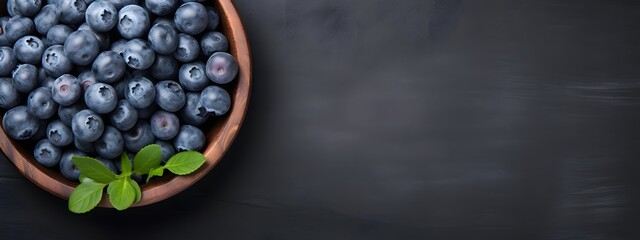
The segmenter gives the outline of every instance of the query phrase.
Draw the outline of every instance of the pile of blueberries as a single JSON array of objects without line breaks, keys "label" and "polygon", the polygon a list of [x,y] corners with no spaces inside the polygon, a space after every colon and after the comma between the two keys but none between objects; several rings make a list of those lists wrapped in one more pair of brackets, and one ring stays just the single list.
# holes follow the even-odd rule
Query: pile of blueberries
[{"label": "pile of blueberries", "polygon": [[33,152],[35,160],[47,167],[58,167],[65,178],[77,181],[80,173],[70,160],[72,156],[94,156],[117,174],[119,170],[120,156],[125,151],[133,160],[133,155],[145,146],[156,143],[162,147],[163,162],[178,151],[201,151],[206,143],[204,132],[200,129],[211,118],[226,114],[231,107],[231,97],[223,87],[235,79],[239,70],[237,60],[228,53],[229,43],[226,37],[218,31],[219,15],[212,6],[203,6],[203,0],[6,0],[8,16],[0,18],[0,107],[6,111],[2,119],[2,127],[11,138],[35,145]]}]

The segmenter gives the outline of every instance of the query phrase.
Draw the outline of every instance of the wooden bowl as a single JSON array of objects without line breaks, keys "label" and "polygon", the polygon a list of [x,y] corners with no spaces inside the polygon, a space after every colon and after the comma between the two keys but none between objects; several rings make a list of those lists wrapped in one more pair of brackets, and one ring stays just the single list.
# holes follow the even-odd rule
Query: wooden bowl
[{"label": "wooden bowl", "polygon": [[[184,190],[206,175],[220,160],[233,141],[244,118],[249,98],[251,82],[251,68],[250,53],[248,43],[243,26],[232,0],[210,0],[220,13],[220,25],[219,30],[228,38],[230,45],[230,52],[238,61],[240,68],[238,78],[231,83],[223,86],[231,95],[233,101],[230,111],[223,117],[217,117],[210,120],[205,127],[208,144],[203,153],[207,159],[204,165],[197,171],[187,176],[176,176],[172,174],[152,180],[150,183],[141,185],[142,193],[141,201],[133,206],[141,206],[151,204],[168,198]],[[40,165],[34,158],[30,149],[34,146],[29,147],[23,142],[13,141],[0,126],[0,148],[15,165],[24,176],[43,189],[63,199],[68,199],[72,191],[78,183],[68,180],[62,176],[57,167],[49,168]],[[104,207],[112,207],[105,194],[99,206]],[[8,16],[4,1],[0,7],[0,15]]]}]

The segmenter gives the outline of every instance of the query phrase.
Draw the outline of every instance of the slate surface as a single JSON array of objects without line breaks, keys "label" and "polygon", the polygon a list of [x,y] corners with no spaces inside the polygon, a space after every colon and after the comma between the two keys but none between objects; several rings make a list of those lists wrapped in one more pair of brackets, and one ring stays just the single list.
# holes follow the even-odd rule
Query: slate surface
[{"label": "slate surface", "polygon": [[640,2],[627,0],[541,1],[505,0],[470,1],[414,0],[327,0],[305,1],[277,0],[236,0],[250,37],[254,62],[254,85],[249,112],[238,137],[221,164],[202,181],[177,196],[156,205],[119,212],[104,208],[79,217],[66,211],[66,202],[45,192],[23,178],[8,160],[0,159],[0,239],[112,239],[124,235],[140,239],[354,239],[640,239]]}]

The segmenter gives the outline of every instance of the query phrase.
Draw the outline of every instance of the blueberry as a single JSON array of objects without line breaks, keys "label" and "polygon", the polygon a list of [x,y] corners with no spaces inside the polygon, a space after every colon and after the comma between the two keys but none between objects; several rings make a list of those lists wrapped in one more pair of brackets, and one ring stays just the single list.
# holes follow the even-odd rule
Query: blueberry
[{"label": "blueberry", "polygon": [[65,125],[70,126],[71,126],[71,122],[76,113],[77,113],[82,110],[86,109],[86,107],[82,101],[77,101],[77,102],[69,106],[67,106],[59,105],[58,110],[58,115],[60,119]]},{"label": "blueberry", "polygon": [[35,160],[44,166],[48,167],[52,167],[58,164],[60,160],[62,153],[61,149],[53,145],[50,141],[46,139],[41,139],[36,145],[33,152]]},{"label": "blueberry", "polygon": [[139,39],[133,39],[128,42],[125,47],[124,52],[124,59],[128,66],[134,69],[140,70],[144,70],[149,68],[153,64],[155,60],[155,53],[146,41]]},{"label": "blueberry", "polygon": [[154,26],[160,24],[164,24],[171,27],[176,31],[177,31],[177,29],[173,20],[174,19],[162,18],[156,18],[153,23],[152,26]]},{"label": "blueberry", "polygon": [[13,80],[12,82],[15,88],[20,92],[24,93],[28,93],[36,87],[38,83],[38,71],[36,67],[30,64],[22,64],[17,67],[12,76]]},{"label": "blueberry", "polygon": [[94,31],[87,23],[84,23],[78,27],[78,30],[85,30],[90,32],[95,36],[99,43],[101,52],[102,51],[107,50],[110,48],[110,34],[106,33],[102,33]]},{"label": "blueberry", "polygon": [[30,34],[34,32],[35,26],[32,20],[26,17],[17,17],[9,20],[6,24],[5,29],[8,39],[13,43],[18,39],[22,37]]},{"label": "blueberry", "polygon": [[152,115],[150,120],[151,130],[154,135],[157,139],[164,140],[169,140],[176,136],[178,132],[180,125],[178,118],[175,114],[164,111],[157,111]]},{"label": "blueberry", "polygon": [[127,88],[125,92],[125,97],[133,107],[138,108],[145,108],[152,104],[156,97],[156,89],[153,83],[149,79],[142,77],[135,77],[130,80]]},{"label": "blueberry", "polygon": [[10,19],[11,18],[5,17],[0,17],[0,46],[11,46],[13,41],[9,39],[8,35],[6,33],[6,26]]},{"label": "blueberry", "polygon": [[57,120],[50,123],[47,127],[46,132],[46,136],[49,141],[54,145],[58,147],[63,147],[68,146],[72,144],[74,138],[73,133],[70,127],[59,120]]},{"label": "blueberry", "polygon": [[112,29],[116,26],[117,22],[117,16],[118,16],[116,7],[111,3],[107,1],[99,0],[90,4],[86,11],[85,16],[86,22],[94,31],[99,32],[106,32]]},{"label": "blueberry", "polygon": [[40,123],[37,118],[31,115],[28,111],[28,107],[23,105],[12,108],[4,114],[2,125],[5,132],[12,138],[18,140],[25,140],[29,139],[35,135],[38,131],[40,127]]},{"label": "blueberry", "polygon": [[230,82],[234,80],[238,73],[239,69],[238,63],[234,57],[228,53],[222,52],[216,52],[208,59],[206,67],[206,73],[208,78],[215,83],[220,84],[225,84]]},{"label": "blueberry", "polygon": [[92,110],[100,114],[105,114],[110,112],[114,110],[116,106],[118,101],[117,94],[112,86],[108,84],[102,83],[95,83],[88,88],[85,93],[84,98],[86,105]]},{"label": "blueberry", "polygon": [[162,157],[162,162],[165,163],[169,160],[168,159],[175,155],[175,150],[172,143],[168,141],[157,140],[155,143],[161,147]]},{"label": "blueberry", "polygon": [[205,136],[203,132],[198,128],[191,125],[182,125],[177,135],[173,141],[175,149],[179,152],[182,151],[200,151],[204,147],[205,143]]},{"label": "blueberry", "polygon": [[178,35],[178,45],[175,52],[173,53],[175,58],[179,61],[184,62],[190,62],[194,60],[199,56],[200,52],[200,48],[199,44],[196,39],[191,36],[187,34],[182,33]]},{"label": "blueberry", "polygon": [[12,83],[12,79],[10,78],[0,78],[0,108],[7,109],[12,108],[16,106],[20,103],[20,95]]},{"label": "blueberry", "polygon": [[186,99],[185,94],[180,84],[174,81],[166,80],[160,82],[156,84],[156,95],[155,100],[158,105],[164,110],[170,112],[175,112],[179,110],[184,106]]},{"label": "blueberry", "polygon": [[56,78],[72,71],[73,65],[71,61],[69,60],[64,52],[64,47],[60,45],[54,45],[44,50],[43,57],[41,62],[43,67],[47,72],[51,76]]},{"label": "blueberry", "polygon": [[123,76],[126,69],[126,64],[123,58],[117,53],[113,51],[107,51],[100,53],[93,63],[92,67],[92,71],[94,74],[97,81],[107,83],[112,83],[117,81]]},{"label": "blueberry", "polygon": [[99,53],[100,49],[100,45],[97,39],[94,34],[89,31],[83,30],[79,30],[70,34],[66,40],[64,46],[64,51],[66,55],[71,61],[77,65],[84,66],[91,64]]},{"label": "blueberry", "polygon": [[12,17],[20,16],[20,13],[17,6],[17,3],[15,3],[19,0],[7,0],[7,8],[8,14]]},{"label": "blueberry", "polygon": [[48,119],[55,115],[57,111],[58,105],[53,99],[51,94],[51,90],[44,87],[39,87],[31,92],[28,97],[28,101],[27,102],[30,114],[40,119]]},{"label": "blueberry", "polygon": [[123,57],[124,55],[124,50],[126,45],[128,41],[125,39],[120,39],[116,41],[114,41],[111,45],[110,50],[115,52],[119,54],[119,55]]},{"label": "blueberry", "polygon": [[68,36],[73,32],[72,28],[66,25],[56,25],[52,27],[51,27],[49,31],[46,34],[46,41],[48,45],[63,45]]},{"label": "blueberry", "polygon": [[136,109],[138,113],[138,118],[141,119],[145,119],[149,120],[153,113],[155,113],[158,109],[159,108],[158,106],[154,101],[152,104],[145,108],[138,109],[138,108]]},{"label": "blueberry", "polygon": [[138,5],[138,0],[105,0],[111,3],[119,10],[128,5]]},{"label": "blueberry", "polygon": [[120,10],[118,14],[119,14],[117,28],[121,35],[123,37],[127,39],[139,38],[145,36],[149,29],[150,25],[150,17],[147,11],[141,7],[136,5],[127,5]]},{"label": "blueberry", "polygon": [[72,130],[75,137],[80,141],[89,142],[93,142],[97,140],[102,134],[105,126],[103,121],[101,117],[96,113],[90,110],[86,109],[79,112],[73,117],[72,122]]},{"label": "blueberry", "polygon": [[178,78],[180,83],[186,90],[191,91],[200,91],[210,84],[210,82],[205,73],[205,67],[204,63],[200,62],[193,62],[191,63],[186,63],[181,66],[179,71]]},{"label": "blueberry", "polygon": [[41,62],[42,57],[45,50],[43,42],[38,38],[34,36],[24,36],[16,41],[14,48],[14,52],[15,56],[20,62],[29,64],[36,65]]},{"label": "blueberry", "polygon": [[120,100],[117,105],[115,109],[110,116],[110,120],[113,126],[122,131],[127,131],[134,127],[137,122],[138,118],[137,110],[132,106],[131,106],[127,100]]},{"label": "blueberry", "polygon": [[156,79],[174,79],[177,74],[177,71],[179,67],[178,62],[172,55],[163,55],[157,54],[154,64],[149,68],[149,72],[150,72],[152,77]]},{"label": "blueberry", "polygon": [[86,91],[87,88],[93,84],[97,83],[96,77],[92,71],[84,71],[78,75],[77,80],[80,85],[81,85],[82,89]]},{"label": "blueberry", "polygon": [[17,59],[15,56],[13,49],[12,49],[8,47],[0,47],[0,76],[9,76],[16,67],[17,65]]},{"label": "blueberry", "polygon": [[148,10],[153,13],[159,16],[164,16],[173,13],[177,6],[178,2],[177,1],[179,0],[145,0],[145,5]]},{"label": "blueberry", "polygon": [[176,11],[174,19],[175,24],[178,29],[182,32],[192,35],[196,35],[204,31],[207,27],[209,19],[206,8],[202,4],[194,2],[190,2],[181,5]]},{"label": "blueberry", "polygon": [[104,131],[101,137],[94,144],[96,152],[102,157],[111,159],[116,158],[120,156],[123,150],[124,146],[124,141],[121,132],[117,129],[111,126],[107,126]]},{"label": "blueberry", "polygon": [[190,125],[199,126],[203,124],[208,120],[209,116],[208,112],[204,108],[200,109],[198,108],[198,104],[200,100],[200,93],[190,92],[186,94],[186,103],[184,107],[180,111],[179,117],[181,117],[181,121],[185,123]]},{"label": "blueberry", "polygon": [[68,73],[57,78],[54,82],[54,86],[52,89],[52,96],[55,102],[59,104],[64,106],[68,106],[76,102],[80,98],[81,94],[81,87],[76,78]]},{"label": "blueberry", "polygon": [[78,181],[78,179],[81,173],[79,169],[73,164],[72,159],[73,156],[82,157],[88,156],[86,154],[78,150],[74,149],[75,150],[70,150],[62,154],[59,164],[62,175],[66,178],[73,181]]},{"label": "blueberry", "polygon": [[81,141],[76,138],[74,138],[74,146],[79,150],[86,153],[91,153],[95,152],[94,142],[89,142]]},{"label": "blueberry", "polygon": [[35,16],[40,10],[42,4],[41,0],[19,0],[15,2],[16,4],[17,9],[20,15],[24,16],[31,17]]},{"label": "blueberry", "polygon": [[[49,77],[45,69],[41,67],[39,67],[38,70],[38,80],[39,84],[42,84],[45,79],[49,78]],[[39,64],[41,61],[41,59],[39,59],[38,62]]]},{"label": "blueberry", "polygon": [[222,33],[218,32],[208,32],[202,36],[200,43],[202,50],[203,54],[204,54],[208,57],[212,55],[213,53],[218,52],[225,52],[229,49],[229,44],[227,39]]},{"label": "blueberry", "polygon": [[59,11],[59,20],[64,23],[72,25],[79,24],[85,20],[85,14],[87,7],[87,3],[83,0],[61,0],[57,2],[57,7]]},{"label": "blueberry", "polygon": [[227,113],[230,108],[231,104],[231,100],[230,96],[226,90],[217,86],[209,86],[202,91],[197,107],[200,110],[204,109],[204,110],[217,116],[223,115]]},{"label": "blueberry", "polygon": [[137,152],[144,147],[155,142],[156,141],[155,137],[151,131],[151,127],[147,121],[138,121],[134,127],[130,130],[124,133],[123,134],[124,141],[125,145],[125,148],[129,151],[133,152]]},{"label": "blueberry", "polygon": [[207,29],[211,31],[212,31],[216,30],[219,24],[219,15],[217,11],[212,7],[208,6],[206,7],[208,18],[208,24]]},{"label": "blueberry", "polygon": [[36,31],[42,35],[46,35],[51,28],[59,23],[58,17],[59,13],[56,6],[57,5],[49,4],[42,8],[42,9],[34,19],[34,23],[35,25]]},{"label": "blueberry", "polygon": [[174,52],[178,45],[178,41],[177,32],[170,26],[166,24],[156,24],[149,30],[148,37],[149,42],[153,50],[160,54],[170,54]]}]

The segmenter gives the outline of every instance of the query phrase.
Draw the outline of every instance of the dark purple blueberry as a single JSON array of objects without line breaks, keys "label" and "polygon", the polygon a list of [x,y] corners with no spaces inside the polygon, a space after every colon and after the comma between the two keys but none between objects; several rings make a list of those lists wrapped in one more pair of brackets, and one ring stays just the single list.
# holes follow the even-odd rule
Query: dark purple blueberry
[{"label": "dark purple blueberry", "polygon": [[209,86],[202,91],[197,107],[200,110],[204,110],[211,114],[218,116],[226,114],[230,108],[231,104],[231,100],[230,96],[226,90],[217,86]]},{"label": "dark purple blueberry", "polygon": [[71,72],[73,66],[72,62],[68,59],[66,54],[64,52],[64,47],[60,45],[53,45],[45,50],[43,54],[42,62],[42,66],[47,72],[51,77],[57,78],[67,73]]},{"label": "dark purple blueberry", "polygon": [[33,154],[36,161],[46,167],[52,167],[58,164],[60,160],[62,153],[61,149],[53,145],[50,141],[46,139],[42,139],[35,146]]},{"label": "dark purple blueberry", "polygon": [[156,141],[155,137],[151,131],[150,124],[146,121],[138,121],[134,127],[130,130],[124,133],[123,132],[123,137],[125,145],[125,148],[129,151],[133,152],[137,152],[144,147],[155,142]]},{"label": "dark purple blueberry", "polygon": [[212,55],[213,53],[218,52],[225,52],[229,49],[229,44],[227,38],[222,33],[218,32],[208,32],[202,36],[200,43],[201,48],[204,55],[208,57]]},{"label": "dark purple blueberry", "polygon": [[200,91],[210,84],[210,80],[207,77],[205,71],[205,64],[201,62],[193,62],[191,63],[186,63],[181,66],[178,74],[178,78],[180,83],[186,90],[191,91]]},{"label": "dark purple blueberry", "polygon": [[51,94],[51,90],[44,87],[39,87],[34,90],[29,94],[27,102],[30,114],[40,119],[48,119],[55,115],[58,109],[58,105],[53,99]]},{"label": "dark purple blueberry", "polygon": [[178,36],[178,46],[173,54],[175,58],[179,61],[184,62],[191,62],[195,60],[200,54],[200,46],[196,39],[187,34],[181,33]]},{"label": "dark purple blueberry", "polygon": [[86,153],[94,153],[95,151],[94,142],[89,142],[81,141],[76,138],[74,138],[74,143],[73,141],[74,147],[75,147],[79,150]]},{"label": "dark purple blueberry", "polygon": [[42,35],[46,35],[51,28],[59,23],[58,17],[59,13],[56,6],[57,5],[49,4],[42,8],[42,9],[34,19],[35,27],[38,33]]},{"label": "dark purple blueberry", "polygon": [[99,32],[105,32],[109,31],[115,27],[117,23],[118,12],[115,6],[111,3],[107,1],[99,0],[90,4],[87,9],[85,15],[86,22],[94,31]]},{"label": "dark purple blueberry", "polygon": [[170,54],[174,52],[178,44],[178,40],[177,33],[174,28],[166,24],[155,24],[149,31],[148,36],[149,44],[153,50],[160,54]]},{"label": "dark purple blueberry", "polygon": [[16,3],[16,7],[20,15],[24,16],[31,17],[35,16],[40,11],[42,4],[41,0],[19,0],[14,3]]},{"label": "dark purple blueberry", "polygon": [[105,126],[103,121],[101,117],[96,113],[90,110],[86,109],[79,112],[73,117],[72,122],[72,130],[75,137],[80,141],[89,142],[93,142],[97,140],[102,134]]},{"label": "dark purple blueberry", "polygon": [[74,149],[63,153],[59,162],[60,170],[63,176],[68,179],[74,181],[78,181],[78,179],[81,173],[79,169],[73,164],[72,159],[73,156],[81,157],[88,156],[85,153],[75,149]]},{"label": "dark purple blueberry", "polygon": [[18,91],[17,91],[12,83],[12,79],[10,78],[0,78],[0,108],[7,109],[12,108],[16,106],[20,103],[20,95]]},{"label": "dark purple blueberry", "polygon": [[237,61],[231,54],[223,52],[216,52],[208,59],[206,67],[206,73],[208,78],[215,83],[220,84],[226,84],[234,80],[237,75],[239,70],[239,66]]},{"label": "dark purple blueberry", "polygon": [[125,92],[125,97],[129,102],[132,106],[139,109],[147,107],[153,103],[156,97],[156,89],[154,84],[149,79],[142,77],[135,77],[129,80],[128,86]]},{"label": "dark purple blueberry", "polygon": [[97,153],[101,156],[105,158],[112,159],[116,158],[120,156],[124,148],[124,141],[121,132],[117,129],[111,126],[107,126],[104,131],[101,137],[95,142],[94,146]]},{"label": "dark purple blueberry", "polygon": [[[96,57],[99,53],[100,49],[100,44],[98,40],[92,32],[84,30],[79,30],[70,34],[66,40],[64,46],[64,51],[66,55],[74,64],[82,66],[86,66],[92,63]],[[79,1],[84,1],[82,0],[76,0]]]},{"label": "dark purple blueberry", "polygon": [[82,89],[86,91],[87,88],[93,84],[97,83],[98,82],[93,72],[86,70],[88,71],[84,71],[78,75],[77,80],[80,85],[81,85]]},{"label": "dark purple blueberry", "polygon": [[54,145],[58,147],[63,147],[71,145],[73,142],[74,136],[72,131],[70,127],[59,120],[49,123],[46,130],[46,136],[49,141]]},{"label": "dark purple blueberry", "polygon": [[59,20],[64,23],[70,25],[74,25],[82,23],[85,19],[85,14],[87,7],[87,3],[83,0],[61,0],[57,2],[57,7],[59,11]]},{"label": "dark purple blueberry", "polygon": [[184,151],[200,151],[204,146],[206,141],[204,133],[199,128],[189,125],[182,125],[177,135],[173,141],[175,150],[179,152]]},{"label": "dark purple blueberry", "polygon": [[145,0],[145,5],[148,10],[156,15],[161,16],[172,14],[176,8],[178,4],[178,0]]},{"label": "dark purple blueberry", "polygon": [[78,30],[85,30],[90,32],[95,36],[99,43],[100,47],[100,51],[104,51],[109,49],[110,47],[110,43],[111,39],[110,38],[110,34],[106,33],[102,33],[94,31],[86,22],[78,27]]},{"label": "dark purple blueberry", "polygon": [[30,114],[27,106],[22,105],[13,108],[7,111],[4,115],[2,125],[6,133],[12,138],[16,140],[25,140],[29,139],[35,135],[38,131],[40,127],[40,123],[38,119]]},{"label": "dark purple blueberry", "polygon": [[154,135],[157,139],[164,140],[169,140],[176,136],[178,132],[180,125],[178,118],[175,114],[164,111],[157,111],[151,116],[150,120],[151,130]]},{"label": "dark purple blueberry", "polygon": [[147,11],[143,8],[137,5],[128,5],[120,9],[117,27],[118,30],[122,36],[127,39],[140,38],[146,35],[150,27],[150,17]]},{"label": "dark purple blueberry", "polygon": [[156,79],[175,79],[178,72],[179,66],[178,61],[171,55],[163,55],[157,54],[154,64],[149,68],[149,72],[150,72],[152,77]]},{"label": "dark purple blueberry", "polygon": [[134,69],[139,70],[144,70],[149,68],[154,63],[155,59],[155,52],[151,48],[147,42],[141,39],[134,39],[129,41],[126,45],[123,53],[124,59],[128,66]]},{"label": "dark purple blueberry", "polygon": [[107,83],[112,83],[118,81],[124,74],[126,70],[126,64],[122,56],[117,53],[113,51],[107,51],[100,53],[93,63],[92,67],[92,71],[94,74],[97,81]]},{"label": "dark purple blueberry", "polygon": [[56,25],[50,28],[50,29],[46,34],[46,42],[49,46],[56,45],[63,45],[68,36],[73,32],[73,29],[66,25],[63,25],[59,24],[61,25]]},{"label": "dark purple blueberry", "polygon": [[208,18],[208,24],[207,29],[211,31],[215,31],[217,28],[219,24],[219,15],[215,8],[211,7],[212,6],[208,6],[206,7]]},{"label": "dark purple blueberry", "polygon": [[137,110],[132,106],[131,106],[127,100],[120,100],[117,105],[115,109],[110,116],[110,120],[113,126],[122,131],[127,131],[134,127],[137,122],[138,118]]},{"label": "dark purple blueberry", "polygon": [[28,93],[32,91],[37,86],[38,82],[38,71],[36,67],[30,64],[20,64],[12,74],[13,81],[12,82],[15,88],[20,92],[24,93]]},{"label": "dark purple blueberry", "polygon": [[184,105],[186,100],[185,94],[180,84],[174,81],[166,80],[160,82],[156,84],[156,94],[155,101],[159,107],[166,111],[171,112],[176,112],[181,109]]},{"label": "dark purple blueberry", "polygon": [[13,49],[6,47],[2,46],[4,47],[0,47],[0,76],[10,76],[13,70],[16,68],[17,64],[17,59],[15,56]]},{"label": "dark purple blueberry", "polygon": [[59,104],[64,106],[68,106],[76,102],[81,96],[81,87],[76,78],[68,73],[57,78],[54,82],[54,86],[52,89],[52,96],[54,100]]},{"label": "dark purple blueberry", "polygon": [[162,162],[165,163],[174,155],[175,155],[175,150],[172,143],[168,141],[157,140],[155,143],[161,147],[162,155]]},{"label": "dark purple blueberry", "polygon": [[124,57],[124,50],[126,45],[128,41],[125,39],[120,39],[116,41],[114,41],[111,45],[110,50],[115,52],[119,54],[120,56]]},{"label": "dark purple blueberry", "polygon": [[12,44],[17,40],[22,37],[30,34],[35,31],[35,27],[34,23],[30,18],[24,17],[15,17],[17,18],[12,18],[6,23],[5,30],[8,38]]},{"label": "dark purple blueberry", "polygon": [[14,52],[15,56],[20,62],[29,64],[36,65],[40,63],[45,49],[43,42],[37,37],[33,36],[24,36],[16,41],[14,45]]},{"label": "dark purple blueberry", "polygon": [[117,94],[115,90],[111,85],[103,83],[95,83],[90,86],[85,92],[84,97],[85,103],[89,108],[97,113],[101,114],[105,114],[110,112],[114,110],[116,106],[118,101]]},{"label": "dark purple blueberry", "polygon": [[176,26],[180,31],[191,35],[195,35],[199,34],[204,31],[207,27],[209,20],[206,8],[202,4],[195,2],[189,2],[183,4],[177,9],[175,14],[174,21]]}]

